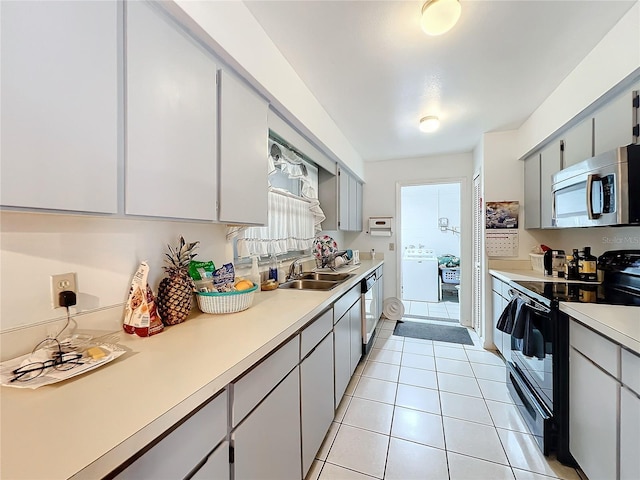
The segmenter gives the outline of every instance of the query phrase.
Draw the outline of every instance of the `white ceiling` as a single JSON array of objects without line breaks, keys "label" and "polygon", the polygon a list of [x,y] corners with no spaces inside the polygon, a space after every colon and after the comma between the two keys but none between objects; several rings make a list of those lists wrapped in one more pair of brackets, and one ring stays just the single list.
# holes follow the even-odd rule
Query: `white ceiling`
[{"label": "white ceiling", "polygon": [[[417,157],[443,153],[472,151],[484,132],[517,129],[636,1],[550,0],[462,0],[462,17],[453,30],[440,37],[428,37],[419,27],[422,1],[245,0],[246,5],[310,90],[365,161]],[[436,133],[426,134],[418,130],[418,119],[426,115],[439,115],[442,125]]]}]

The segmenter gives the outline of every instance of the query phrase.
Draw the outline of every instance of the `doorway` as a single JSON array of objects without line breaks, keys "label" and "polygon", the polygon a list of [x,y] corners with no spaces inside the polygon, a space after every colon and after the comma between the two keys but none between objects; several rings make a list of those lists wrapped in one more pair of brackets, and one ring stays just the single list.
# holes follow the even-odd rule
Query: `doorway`
[{"label": "doorway", "polygon": [[426,321],[447,324],[460,323],[460,299],[461,211],[461,181],[445,181],[406,185],[400,185],[399,200],[400,235],[399,255],[400,275],[400,295],[405,308],[405,316],[416,321]]}]

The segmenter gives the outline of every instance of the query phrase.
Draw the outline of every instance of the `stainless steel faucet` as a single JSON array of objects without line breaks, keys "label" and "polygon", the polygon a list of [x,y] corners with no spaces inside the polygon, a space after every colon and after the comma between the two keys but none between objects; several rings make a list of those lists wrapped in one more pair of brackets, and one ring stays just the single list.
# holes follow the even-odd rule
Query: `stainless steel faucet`
[{"label": "stainless steel faucet", "polygon": [[302,274],[302,269],[301,258],[295,258],[290,265],[288,273],[287,278],[286,280],[290,280],[295,279],[301,276]]}]

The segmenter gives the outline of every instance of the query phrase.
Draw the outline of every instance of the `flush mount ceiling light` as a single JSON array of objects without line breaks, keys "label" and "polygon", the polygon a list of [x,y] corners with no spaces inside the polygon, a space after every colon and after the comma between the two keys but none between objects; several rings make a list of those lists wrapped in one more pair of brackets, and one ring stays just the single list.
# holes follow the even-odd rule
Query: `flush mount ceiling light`
[{"label": "flush mount ceiling light", "polygon": [[440,123],[438,116],[426,116],[420,119],[419,127],[422,132],[428,133],[433,132],[438,129]]},{"label": "flush mount ceiling light", "polygon": [[459,0],[427,0],[422,7],[422,13],[421,24],[423,31],[429,35],[435,36],[443,34],[450,30],[457,22],[461,14],[461,6]]}]

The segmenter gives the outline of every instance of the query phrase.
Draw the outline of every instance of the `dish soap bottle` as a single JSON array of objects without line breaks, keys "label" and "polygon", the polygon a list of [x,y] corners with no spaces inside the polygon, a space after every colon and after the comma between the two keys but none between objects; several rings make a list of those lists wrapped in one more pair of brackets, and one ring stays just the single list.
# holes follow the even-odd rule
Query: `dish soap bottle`
[{"label": "dish soap bottle", "polygon": [[258,264],[258,256],[253,255],[255,256],[252,256],[252,264],[249,276],[249,280],[253,282],[255,286],[256,285],[260,285],[261,283],[261,279]]},{"label": "dish soap bottle", "polygon": [[274,252],[271,255],[269,267],[269,273],[268,278],[273,280],[277,282],[278,280],[278,267],[277,258]]}]

